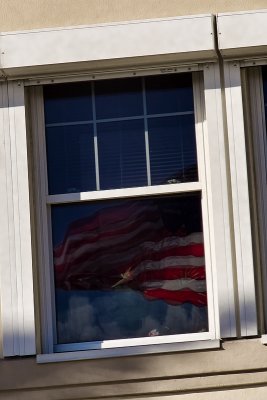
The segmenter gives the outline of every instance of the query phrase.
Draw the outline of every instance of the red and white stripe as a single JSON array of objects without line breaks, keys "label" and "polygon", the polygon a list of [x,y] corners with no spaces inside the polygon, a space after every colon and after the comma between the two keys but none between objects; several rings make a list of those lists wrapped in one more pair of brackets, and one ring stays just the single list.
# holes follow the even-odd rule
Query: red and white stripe
[{"label": "red and white stripe", "polygon": [[164,301],[171,304],[179,304],[188,302],[197,306],[203,306],[207,305],[203,236],[201,232],[196,232],[185,235],[174,235],[167,230],[161,218],[161,214],[156,205],[140,206],[140,202],[132,202],[119,207],[110,207],[96,213],[91,217],[83,219],[71,224],[62,243],[54,248],[54,259],[56,286],[67,289],[96,290],[117,290],[119,286],[126,285],[134,290],[140,290],[147,299]]}]

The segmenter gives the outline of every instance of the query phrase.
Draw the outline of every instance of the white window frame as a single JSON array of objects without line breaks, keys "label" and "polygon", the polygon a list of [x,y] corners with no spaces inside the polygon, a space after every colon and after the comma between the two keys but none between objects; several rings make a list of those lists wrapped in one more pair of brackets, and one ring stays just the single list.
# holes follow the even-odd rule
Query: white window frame
[{"label": "white window frame", "polygon": [[[217,339],[217,346],[221,332],[228,337],[236,335],[235,324],[233,278],[231,267],[230,246],[230,239],[225,232],[229,232],[229,222],[227,190],[227,183],[222,184],[222,176],[225,163],[225,154],[222,146],[223,132],[222,121],[220,115],[220,90],[210,90],[218,85],[219,71],[216,66],[210,64],[205,67],[196,68],[202,72],[193,72],[193,83],[195,110],[197,151],[199,178],[198,182],[141,187],[137,188],[107,190],[57,195],[48,195],[46,165],[45,142],[45,131],[42,90],[41,84],[52,83],[48,80],[36,82],[30,90],[30,100],[31,104],[34,158],[36,165],[36,175],[35,184],[37,191],[35,203],[42,206],[37,214],[37,231],[39,247],[39,269],[41,292],[41,310],[43,347],[42,351],[49,356],[56,352],[62,352],[86,350],[86,357],[106,357],[113,354],[120,355],[126,355],[143,352],[162,352],[184,348],[184,342],[194,342],[193,348],[198,343],[211,342]],[[100,342],[55,345],[55,311],[53,301],[53,266],[51,228],[49,208],[50,204],[58,204],[106,199],[169,194],[188,193],[197,191],[201,194],[207,283],[209,332],[175,335],[145,338],[113,340]],[[165,69],[129,72],[128,76],[171,73],[177,73],[177,68],[167,68]],[[53,79],[53,84],[64,81],[71,82],[79,80],[84,81],[83,77],[72,79]],[[110,79],[112,74],[105,75],[101,74],[98,79]],[[43,362],[48,358],[40,356],[38,361]],[[97,77],[88,76],[86,80],[97,79]],[[206,112],[208,112],[210,119],[206,121]],[[58,359],[67,358],[61,355]],[[124,71],[123,76],[128,74]],[[214,129],[218,130],[215,135]],[[118,77],[117,73],[113,76]]]}]

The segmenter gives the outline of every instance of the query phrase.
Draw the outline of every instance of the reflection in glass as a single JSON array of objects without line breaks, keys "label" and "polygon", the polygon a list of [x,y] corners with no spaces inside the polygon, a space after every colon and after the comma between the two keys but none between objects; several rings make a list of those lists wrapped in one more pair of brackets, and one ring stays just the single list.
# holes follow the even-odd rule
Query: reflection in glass
[{"label": "reflection in glass", "polygon": [[91,203],[52,206],[52,219],[58,343],[108,340],[113,339],[203,332],[208,330],[206,282],[200,199],[200,194],[159,197],[133,200],[114,200]]},{"label": "reflection in glass", "polygon": [[63,123],[92,120],[92,109],[91,88],[91,84],[87,82],[83,82],[79,83],[73,83],[53,85],[45,85],[43,90],[44,92],[44,98],[45,120],[46,124],[57,123]]},{"label": "reflection in glass", "polygon": [[193,99],[192,76],[191,74],[170,74],[172,75],[154,76],[145,78],[147,109],[147,114],[156,114],[191,111],[194,111]]},{"label": "reflection in glass", "polygon": [[49,194],[57,194],[96,190],[96,179],[95,172],[93,128],[92,124],[85,125],[52,127],[46,128],[47,163],[48,167],[48,178]]},{"label": "reflection in glass", "polygon": [[143,120],[134,120],[130,121],[126,121],[107,123],[101,123],[97,125],[98,148],[100,183],[100,189],[106,189],[143,186],[147,184],[146,156],[145,151],[145,147],[144,124]]},{"label": "reflection in glass", "polygon": [[129,117],[141,115],[143,114],[142,86],[142,82],[140,78],[123,78],[125,79],[105,80],[95,82],[96,119]]},{"label": "reflection in glass", "polygon": [[151,172],[151,179],[152,185],[171,183],[176,183],[197,181],[198,177],[197,170],[196,141],[195,137],[194,116],[192,115],[152,118],[148,120],[149,143]]}]

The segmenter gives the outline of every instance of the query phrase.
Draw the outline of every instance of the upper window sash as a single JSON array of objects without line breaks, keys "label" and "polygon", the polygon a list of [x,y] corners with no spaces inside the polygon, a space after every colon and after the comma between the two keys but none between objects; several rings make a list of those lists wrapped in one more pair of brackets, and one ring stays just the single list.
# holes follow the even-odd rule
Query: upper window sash
[{"label": "upper window sash", "polygon": [[122,188],[138,187],[195,181],[198,181],[193,96],[191,74],[173,75],[175,74],[141,78],[120,79],[81,83],[44,86],[44,96],[46,127],[46,141],[49,191],[49,195],[77,192]]}]

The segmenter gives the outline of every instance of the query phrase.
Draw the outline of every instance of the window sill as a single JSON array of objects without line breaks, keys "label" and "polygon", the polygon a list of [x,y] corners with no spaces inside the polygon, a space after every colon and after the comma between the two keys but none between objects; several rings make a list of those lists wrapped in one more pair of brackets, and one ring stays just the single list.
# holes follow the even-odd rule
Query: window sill
[{"label": "window sill", "polygon": [[37,363],[44,363],[57,362],[81,360],[89,359],[108,358],[130,356],[150,354],[160,353],[175,352],[194,351],[199,350],[216,349],[220,349],[220,340],[216,339],[217,340],[207,340],[190,342],[176,343],[156,345],[151,345],[131,347],[117,348],[109,349],[93,350],[69,352],[46,354],[41,354],[37,355]]}]

